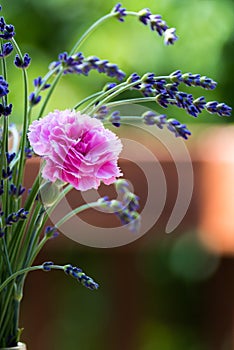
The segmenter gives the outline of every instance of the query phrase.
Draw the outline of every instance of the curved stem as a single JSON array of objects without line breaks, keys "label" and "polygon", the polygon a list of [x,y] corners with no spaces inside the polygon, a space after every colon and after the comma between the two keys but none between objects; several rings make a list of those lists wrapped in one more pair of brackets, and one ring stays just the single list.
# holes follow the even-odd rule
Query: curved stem
[{"label": "curved stem", "polygon": [[[43,265],[35,265],[37,266],[28,267],[15,272],[3,282],[0,286],[0,292],[12,281],[14,280],[18,277],[22,275],[26,274],[30,272],[43,269]],[[53,265],[49,267],[52,269],[58,269],[62,270],[64,269],[63,266],[57,265]]]},{"label": "curved stem", "polygon": [[73,55],[84,42],[90,35],[94,30],[104,22],[110,18],[115,16],[117,15],[113,13],[109,13],[98,20],[91,26],[89,28],[79,39],[75,44],[69,54],[69,55]]},{"label": "curved stem", "polygon": [[90,208],[92,208],[100,206],[100,203],[98,202],[94,202],[86,204],[85,204],[77,208],[70,212],[57,222],[55,226],[58,228],[64,224],[67,221],[75,215],[81,212]]},{"label": "curved stem", "polygon": [[93,108],[91,112],[92,114],[96,112],[100,107],[101,105],[105,105],[108,101],[119,95],[125,91],[129,89],[137,84],[141,82],[141,79],[140,79],[136,81],[131,83],[126,83],[126,82],[119,85],[117,85],[118,89],[114,89],[116,90],[112,93],[108,95],[102,100],[101,101],[98,105]]},{"label": "curved stem", "polygon": [[78,109],[81,105],[92,99],[101,95],[102,95],[103,92],[101,91],[96,93],[95,93],[85,98],[76,104],[73,108],[74,110]]}]

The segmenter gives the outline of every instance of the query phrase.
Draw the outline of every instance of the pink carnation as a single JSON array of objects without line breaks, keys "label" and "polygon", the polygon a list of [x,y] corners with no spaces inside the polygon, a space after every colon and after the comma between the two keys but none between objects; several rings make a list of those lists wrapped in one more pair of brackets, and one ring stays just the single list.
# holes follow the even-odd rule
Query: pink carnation
[{"label": "pink carnation", "polygon": [[78,112],[68,110],[62,111],[56,110],[45,117],[35,121],[30,125],[28,136],[31,145],[35,153],[43,157],[46,162],[42,172],[43,177],[53,182],[57,179],[70,183],[77,189],[83,191],[93,188],[97,189],[101,181],[108,185],[116,181],[116,178],[122,175],[117,163],[119,155],[122,149],[122,144],[120,140],[112,131],[105,129],[101,121],[87,115],[83,115]]}]

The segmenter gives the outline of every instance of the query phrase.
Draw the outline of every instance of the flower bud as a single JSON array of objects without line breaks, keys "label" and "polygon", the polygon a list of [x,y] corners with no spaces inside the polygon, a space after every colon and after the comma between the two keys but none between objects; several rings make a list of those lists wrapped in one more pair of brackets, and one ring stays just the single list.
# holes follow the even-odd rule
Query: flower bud
[{"label": "flower bud", "polygon": [[45,181],[40,187],[39,192],[39,199],[44,206],[48,208],[54,205],[60,193],[60,186],[58,186],[56,182]]}]

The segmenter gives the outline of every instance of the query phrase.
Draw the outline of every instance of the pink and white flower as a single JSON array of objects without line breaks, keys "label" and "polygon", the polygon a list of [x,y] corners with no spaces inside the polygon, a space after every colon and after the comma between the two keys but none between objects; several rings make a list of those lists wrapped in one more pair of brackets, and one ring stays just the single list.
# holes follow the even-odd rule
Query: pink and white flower
[{"label": "pink and white flower", "polygon": [[115,182],[118,177],[122,175],[117,163],[122,148],[122,144],[120,140],[114,133],[103,126],[102,122],[87,115],[83,115],[79,112],[68,110],[61,111],[57,110],[40,119],[33,122],[29,128],[28,137],[31,145],[35,153],[44,158],[46,162],[42,172],[43,177],[53,182],[58,179],[71,184],[78,190],[84,191],[93,188],[97,189],[100,185],[101,181],[108,185]]}]

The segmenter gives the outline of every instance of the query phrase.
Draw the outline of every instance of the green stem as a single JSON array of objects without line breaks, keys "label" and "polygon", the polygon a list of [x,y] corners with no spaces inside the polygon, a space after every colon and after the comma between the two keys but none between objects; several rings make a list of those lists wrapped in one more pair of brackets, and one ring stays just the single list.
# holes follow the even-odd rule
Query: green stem
[{"label": "green stem", "polygon": [[5,235],[2,239],[3,245],[4,254],[4,258],[5,258],[8,270],[10,275],[12,274],[12,270],[10,261],[8,252],[6,243],[5,239]]},{"label": "green stem", "polygon": [[[13,281],[18,277],[22,275],[26,274],[33,271],[39,270],[43,270],[43,265],[35,265],[37,266],[33,266],[22,269],[18,271],[17,271],[7,278],[0,286],[0,292],[2,292],[5,287],[12,281]],[[55,269],[64,270],[63,266],[57,265],[53,265],[52,264],[51,269]]]},{"label": "green stem", "polygon": [[[16,186],[18,187],[22,182],[23,178],[23,173],[25,162],[25,151],[24,153],[26,143],[26,139],[28,128],[28,79],[26,69],[23,68],[22,70],[24,89],[24,110],[23,115],[24,113],[23,122],[23,128],[20,145],[20,158],[18,167],[18,174]],[[14,38],[13,37],[12,41],[18,54],[21,59],[22,60],[23,60],[23,56],[19,47]]]},{"label": "green stem", "polygon": [[44,101],[41,109],[38,116],[38,119],[41,118],[50,99],[60,79],[63,73],[63,70],[60,70],[60,71],[55,78],[51,85],[46,97]]},{"label": "green stem", "polygon": [[76,105],[72,108],[76,110],[77,109],[83,104],[92,99],[101,95],[102,95],[103,92],[101,91],[96,93],[95,93],[85,98],[76,104]]},{"label": "green stem", "polygon": [[155,102],[155,97],[143,97],[141,98],[136,98],[121,100],[116,101],[109,103],[106,104],[107,107],[111,107],[111,108],[115,106],[130,104],[139,103],[151,102]]},{"label": "green stem", "polygon": [[[92,114],[96,112],[100,107],[101,105],[105,105],[108,101],[114,98],[135,85],[141,82],[141,79],[140,79],[136,81],[131,83],[126,83],[126,82],[116,86],[115,92],[114,90],[113,93],[109,94],[102,100],[101,100],[99,104],[93,108],[91,112]],[[88,106],[84,109],[86,110],[89,106]],[[118,90],[117,88],[118,86]]]},{"label": "green stem", "polygon": [[75,44],[71,51],[70,51],[69,55],[73,55],[79,48],[84,42],[91,34],[95,30],[104,22],[109,19],[116,16],[117,15],[113,13],[109,13],[98,20],[91,26],[89,28],[79,39]]},{"label": "green stem", "polygon": [[55,226],[58,228],[61,226],[72,217],[77,214],[81,212],[90,208],[100,207],[100,203],[97,201],[98,202],[94,202],[86,204],[85,204],[77,208],[70,212],[57,222]]},{"label": "green stem", "polygon": [[[19,248],[21,244],[21,242],[23,242],[25,232],[25,228],[27,224],[27,220],[22,220],[24,221],[20,221],[16,224],[14,232],[18,232],[12,237],[11,244],[11,248],[9,254],[11,259],[15,264],[13,265],[17,266],[17,257],[19,254]],[[40,174],[39,173],[34,183],[30,193],[27,198],[24,207],[25,211],[27,211],[31,212],[36,197],[38,193],[39,187],[40,178]]]}]

